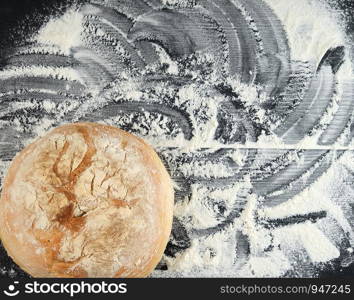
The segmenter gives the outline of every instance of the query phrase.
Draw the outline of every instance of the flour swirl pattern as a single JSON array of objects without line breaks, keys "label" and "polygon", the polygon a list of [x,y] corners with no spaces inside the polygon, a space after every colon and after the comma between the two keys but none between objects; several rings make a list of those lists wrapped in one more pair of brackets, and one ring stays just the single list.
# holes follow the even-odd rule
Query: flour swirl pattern
[{"label": "flour swirl pattern", "polygon": [[[101,0],[73,8],[41,29],[38,37],[15,49],[9,49],[2,61],[0,76],[0,124],[1,128],[0,153],[3,169],[24,144],[46,129],[68,122],[91,121],[114,125],[145,138],[156,148],[176,184],[176,210],[172,235],[164,256],[154,276],[316,276],[323,264],[339,267],[350,265],[353,259],[351,252],[354,243],[353,192],[351,182],[354,172],[352,150],[353,78],[351,70],[350,46],[345,43],[319,43],[319,57],[304,56],[300,60],[293,52],[294,42],[286,19],[277,13],[279,0],[184,0],[139,0],[135,1]],[[66,45],[52,33],[55,26],[57,35],[70,33],[70,24],[79,22],[80,26],[79,38]],[[317,237],[326,256],[308,242]],[[326,198],[318,194],[324,176]],[[318,52],[304,44],[303,51]],[[260,262],[268,267],[264,270],[259,269]],[[196,260],[187,264],[192,255]]]}]

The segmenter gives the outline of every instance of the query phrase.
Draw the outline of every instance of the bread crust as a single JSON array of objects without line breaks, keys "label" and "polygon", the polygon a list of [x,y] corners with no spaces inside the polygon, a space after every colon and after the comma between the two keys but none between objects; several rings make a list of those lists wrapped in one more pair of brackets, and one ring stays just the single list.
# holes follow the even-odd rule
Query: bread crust
[{"label": "bread crust", "polygon": [[93,123],[75,123],[57,127],[19,152],[13,160],[3,184],[0,205],[0,236],[3,244],[8,253],[21,268],[34,277],[145,277],[149,275],[161,259],[170,235],[172,223],[174,194],[171,179],[163,164],[154,150],[141,139],[115,127]]}]

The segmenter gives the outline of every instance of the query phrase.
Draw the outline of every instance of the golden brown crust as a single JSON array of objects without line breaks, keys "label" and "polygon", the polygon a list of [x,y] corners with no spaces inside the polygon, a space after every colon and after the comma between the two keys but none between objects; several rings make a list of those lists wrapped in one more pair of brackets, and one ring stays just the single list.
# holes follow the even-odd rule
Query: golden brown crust
[{"label": "golden brown crust", "polygon": [[35,277],[145,277],[153,270],[161,258],[170,234],[172,224],[173,192],[171,181],[167,172],[154,150],[141,139],[115,127],[93,123],[77,123],[64,125],[53,130],[48,134],[28,146],[15,157],[9,169],[3,185],[0,204],[0,235],[3,243],[9,254],[20,267]]}]

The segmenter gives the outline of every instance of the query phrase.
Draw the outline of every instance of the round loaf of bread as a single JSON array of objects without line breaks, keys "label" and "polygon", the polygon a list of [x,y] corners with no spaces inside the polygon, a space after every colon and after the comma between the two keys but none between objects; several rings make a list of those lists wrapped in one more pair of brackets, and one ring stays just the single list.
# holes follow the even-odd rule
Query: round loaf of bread
[{"label": "round loaf of bread", "polygon": [[20,267],[34,277],[144,277],[151,273],[161,258],[167,243],[171,231],[174,194],[171,180],[163,164],[153,149],[142,140],[118,128],[94,123],[76,123],[58,127],[25,148],[12,161],[3,185],[0,204],[0,235],[7,252]]}]

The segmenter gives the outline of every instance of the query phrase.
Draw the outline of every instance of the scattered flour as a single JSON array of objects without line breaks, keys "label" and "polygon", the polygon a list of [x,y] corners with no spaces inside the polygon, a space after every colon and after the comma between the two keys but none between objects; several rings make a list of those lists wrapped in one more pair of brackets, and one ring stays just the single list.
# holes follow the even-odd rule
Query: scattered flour
[{"label": "scattered flour", "polygon": [[58,18],[51,20],[41,28],[35,40],[39,43],[46,45],[54,46],[58,46],[64,54],[70,54],[72,48],[81,46],[82,44],[81,36],[83,28],[82,26],[83,22],[83,15],[76,10],[70,10],[62,16]]},{"label": "scattered flour", "polygon": [[83,83],[82,76],[81,78],[77,71],[69,67],[54,67],[34,66],[29,67],[17,67],[7,68],[1,71],[0,76],[0,80],[2,80],[14,77],[41,77],[54,78],[62,80],[66,80],[77,81]]},{"label": "scattered flour", "polygon": [[346,44],[346,37],[343,29],[338,19],[338,15],[332,12],[323,2],[316,0],[300,0],[296,1],[278,0],[265,0],[272,8],[282,22],[286,30],[291,52],[292,59],[296,60],[313,62],[318,64],[321,59],[328,49]]}]

